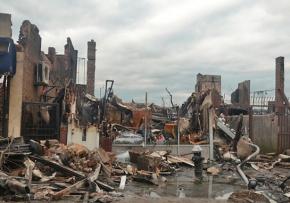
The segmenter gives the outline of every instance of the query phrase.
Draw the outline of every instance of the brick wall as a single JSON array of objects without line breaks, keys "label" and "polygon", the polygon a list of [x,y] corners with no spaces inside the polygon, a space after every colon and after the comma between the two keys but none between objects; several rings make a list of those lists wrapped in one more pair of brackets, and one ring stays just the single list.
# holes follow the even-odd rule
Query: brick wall
[{"label": "brick wall", "polygon": [[210,89],[216,89],[220,95],[221,93],[221,76],[219,75],[203,75],[199,73],[196,78],[197,78],[195,89],[196,92],[204,92]]},{"label": "brick wall", "polygon": [[23,64],[23,96],[23,101],[35,102],[39,102],[39,97],[41,93],[41,87],[38,87],[34,86],[35,78],[35,68],[37,64],[41,61],[41,38],[39,34],[39,31],[36,25],[32,24],[27,20],[25,20],[22,24],[20,29],[19,40],[19,44],[23,46],[24,55]]}]

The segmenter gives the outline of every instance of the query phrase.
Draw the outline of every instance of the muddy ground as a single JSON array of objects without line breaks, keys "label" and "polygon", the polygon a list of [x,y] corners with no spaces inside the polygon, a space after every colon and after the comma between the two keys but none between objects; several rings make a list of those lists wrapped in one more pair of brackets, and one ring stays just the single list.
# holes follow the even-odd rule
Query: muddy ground
[{"label": "muddy ground", "polygon": [[[244,191],[248,189],[235,170],[225,170],[217,176],[208,175],[204,169],[202,181],[197,180],[194,175],[194,168],[188,167],[181,167],[179,171],[172,175],[166,176],[167,182],[159,181],[159,186],[132,181],[128,177],[125,190],[121,191],[125,197],[117,198],[112,202],[126,203],[149,202],[163,203],[178,202],[182,203],[193,202],[200,203],[205,202],[227,202],[230,195],[234,192]],[[247,175],[251,177],[267,177],[275,182],[275,177],[290,175],[290,170],[276,168],[270,171],[257,171],[247,166],[245,169]],[[283,193],[275,191],[275,185],[270,185],[274,190],[270,190],[262,184],[256,187],[256,191],[262,191],[270,201],[270,197],[273,197],[270,202],[288,202],[283,200]],[[69,196],[59,201],[51,201],[53,202],[64,203],[83,202],[80,196]],[[33,202],[39,202],[39,201],[30,201]],[[274,198],[277,201],[273,201]],[[40,201],[43,202],[47,201]]]},{"label": "muddy ground", "polygon": [[[128,182],[124,191],[125,197],[120,201],[121,203],[130,202],[161,202],[159,203],[168,202],[227,202],[227,200],[232,193],[247,190],[245,183],[241,179],[239,175],[234,171],[225,171],[216,176],[209,176],[204,170],[204,176],[202,181],[197,181],[194,176],[194,168],[182,167],[180,171],[173,175],[166,177],[168,182],[161,182],[158,186],[135,182]],[[290,175],[290,170],[277,168],[267,172],[265,171],[257,171],[249,167],[245,168],[246,174],[252,177],[266,177],[273,181],[278,176],[285,176]],[[256,189],[266,195],[270,202],[287,202],[283,196],[283,193],[275,185],[271,185],[272,190],[262,184],[259,184]]]}]

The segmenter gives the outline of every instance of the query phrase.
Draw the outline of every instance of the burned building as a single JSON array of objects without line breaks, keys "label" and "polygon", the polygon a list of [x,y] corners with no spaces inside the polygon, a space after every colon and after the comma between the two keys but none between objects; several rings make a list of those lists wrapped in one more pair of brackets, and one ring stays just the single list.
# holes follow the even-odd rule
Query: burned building
[{"label": "burned building", "polygon": [[[76,83],[77,69],[78,51],[74,49],[71,39],[67,37],[67,42],[64,48],[64,54],[56,54],[55,48],[49,47],[47,55],[41,51],[41,38],[38,27],[27,20],[23,21],[20,29],[18,42],[15,49],[15,45],[11,37],[11,16],[2,14],[0,16],[1,31],[0,40],[1,47],[9,47],[10,49],[5,48],[1,57],[7,55],[8,59],[11,59],[11,65],[4,64],[5,68],[1,68],[4,79],[0,89],[1,95],[1,119],[1,128],[2,136],[15,137],[21,136],[26,140],[58,139],[65,144],[74,142],[74,139],[79,140],[75,136],[83,137],[84,132],[90,133],[89,126],[93,126],[93,133],[96,144],[92,147],[98,147],[98,130],[96,125],[96,119],[87,119],[80,109],[86,110],[87,105],[98,109],[96,102],[91,100],[90,96],[86,96],[86,88],[78,94],[79,89]],[[94,62],[90,62],[91,66],[90,70],[94,72]],[[91,110],[90,113],[96,113],[93,117],[97,116],[97,112]],[[13,68],[12,59],[15,60],[15,68]],[[92,58],[95,52],[95,47],[93,54],[87,54]],[[86,144],[86,140],[81,139],[82,144]],[[76,103],[83,108],[76,108]],[[9,55],[9,51],[14,52],[14,59],[13,54]],[[79,128],[81,133],[72,133],[78,131]]]},{"label": "burned building", "polygon": [[16,69],[16,73],[12,78],[11,76],[9,91],[10,91],[9,100],[9,123],[8,136],[17,137],[21,135],[33,136],[37,135],[37,126],[46,125],[47,129],[50,128],[47,132],[53,137],[58,136],[57,128],[57,123],[49,123],[54,117],[48,118],[48,105],[42,105],[40,104],[45,85],[48,85],[49,79],[49,73],[51,64],[47,57],[41,52],[41,39],[38,28],[33,24],[26,20],[22,24],[19,35],[16,62],[17,60]]},{"label": "burned building", "polygon": [[95,97],[91,95],[86,93],[86,85],[76,84],[72,90],[71,88],[66,101],[70,106],[70,113],[68,114],[68,118],[66,134],[67,135],[66,140],[66,144],[76,143],[84,145],[90,149],[99,148],[99,136],[98,123],[97,116],[98,118],[99,101]]},{"label": "burned building", "polygon": [[249,108],[250,104],[250,80],[246,80],[238,84],[238,88],[231,94],[231,103],[234,105],[239,106],[243,108]]},{"label": "burned building", "polygon": [[71,107],[68,113],[67,138],[67,143],[77,143],[82,144],[86,146],[90,149],[97,148],[99,147],[99,122],[98,118],[100,101],[94,97],[95,69],[95,51],[96,43],[92,40],[87,43],[88,47],[87,52],[87,85],[80,84],[76,84],[67,89],[69,90],[66,100],[66,104]]},{"label": "burned building", "polygon": [[71,83],[76,85],[77,65],[78,51],[74,49],[74,47],[70,38],[68,36],[67,41],[67,42],[64,47],[64,54],[56,54],[56,51],[54,47],[49,47],[47,56],[51,61],[53,65],[52,66],[50,74],[50,80],[52,85],[54,85],[59,86],[63,88],[67,86]]},{"label": "burned building", "polygon": [[196,79],[195,92],[207,92],[205,91],[210,90],[214,89],[217,90],[218,93],[221,94],[221,76],[219,75],[204,75],[199,73],[198,75],[197,73]]},{"label": "burned building", "polygon": [[191,130],[195,132],[201,132],[205,135],[208,135],[209,131],[209,116],[208,116],[210,108],[218,108],[222,105],[221,86],[221,75],[204,75],[199,72],[196,76],[195,92],[192,93],[182,105],[180,109],[180,115],[186,117],[190,119],[191,126]]},{"label": "burned building", "polygon": [[[34,139],[57,138],[59,137],[59,105],[47,100],[47,92],[50,87],[50,71],[52,67],[52,63],[46,55],[41,50],[41,36],[40,38],[38,27],[26,20],[22,23],[20,30],[18,42],[19,44],[19,50],[17,53],[17,68],[16,75],[11,80],[11,94],[16,95],[10,98],[11,106],[15,107],[10,109],[9,115],[17,117],[15,119],[11,118],[11,121],[16,123],[9,123],[9,136],[22,136],[26,139]],[[15,131],[15,126],[21,126],[21,131]]]},{"label": "burned building", "polygon": [[77,64],[78,51],[74,49],[71,39],[68,36],[67,41],[64,47],[64,54],[56,54],[56,51],[54,47],[49,47],[46,55],[49,59],[51,61],[52,65],[50,73],[50,87],[46,94],[46,100],[49,100],[55,103],[58,103],[59,107],[59,115],[60,129],[59,133],[61,142],[67,143],[68,123],[68,117],[71,111],[71,108],[69,100],[72,98],[68,96],[76,84]]}]

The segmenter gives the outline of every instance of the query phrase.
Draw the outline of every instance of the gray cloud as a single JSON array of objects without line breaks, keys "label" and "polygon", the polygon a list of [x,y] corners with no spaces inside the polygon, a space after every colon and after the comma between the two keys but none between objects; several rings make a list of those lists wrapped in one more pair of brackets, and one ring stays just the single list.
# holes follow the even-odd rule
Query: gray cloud
[{"label": "gray cloud", "polygon": [[19,28],[23,19],[28,19],[39,27],[42,38],[42,48],[45,52],[48,46],[55,46],[58,52],[63,52],[63,47],[67,36],[70,36],[80,56],[86,56],[86,42],[92,38],[97,42],[96,81],[96,95],[99,95],[99,88],[102,88],[106,79],[112,79],[116,81],[115,92],[127,100],[135,99],[140,101],[144,99],[145,91],[148,91],[150,101],[160,103],[162,95],[168,100],[168,96],[164,90],[167,86],[172,92],[176,103],[181,103],[194,89],[196,73],[213,74],[221,74],[223,92],[227,95],[236,88],[238,82],[247,79],[251,80],[253,90],[274,88],[274,58],[281,55],[286,56],[285,73],[286,89],[289,93],[290,65],[288,58],[290,57],[290,15],[289,11],[290,4],[288,0],[259,0],[255,1],[247,0],[221,0],[217,1],[173,0],[112,0],[100,1],[90,0],[84,1],[70,0],[62,1],[54,0],[48,1],[22,0],[7,1],[1,0],[1,11],[11,13],[13,17],[13,35],[16,40]]}]

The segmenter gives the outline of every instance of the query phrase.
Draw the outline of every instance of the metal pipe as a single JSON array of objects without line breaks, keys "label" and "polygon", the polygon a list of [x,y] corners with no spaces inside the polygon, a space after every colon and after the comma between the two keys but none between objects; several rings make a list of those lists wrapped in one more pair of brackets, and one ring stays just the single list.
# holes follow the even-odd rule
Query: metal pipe
[{"label": "metal pipe", "polygon": [[237,168],[236,166],[238,172],[243,180],[246,184],[247,186],[249,185],[249,181],[248,179],[241,168],[243,165],[254,157],[259,154],[260,150],[259,146],[256,145],[251,143],[248,143],[250,146],[255,148],[256,150],[255,152],[250,155],[239,164],[237,166]]}]

